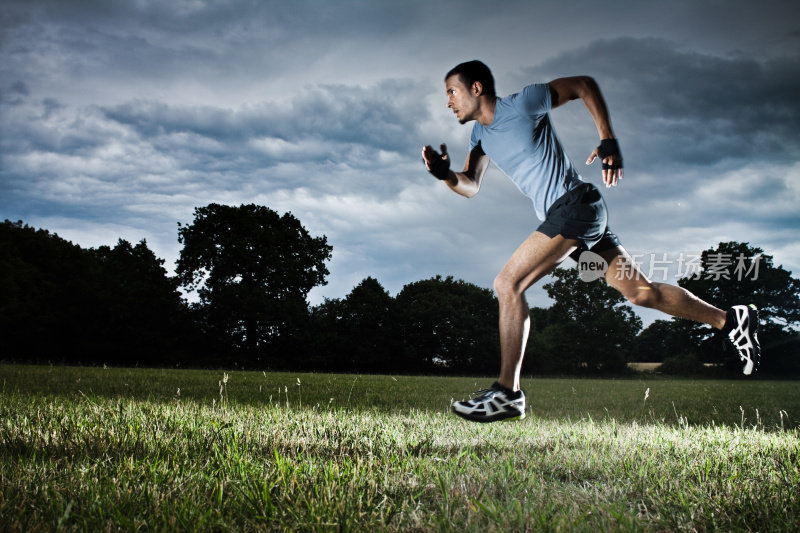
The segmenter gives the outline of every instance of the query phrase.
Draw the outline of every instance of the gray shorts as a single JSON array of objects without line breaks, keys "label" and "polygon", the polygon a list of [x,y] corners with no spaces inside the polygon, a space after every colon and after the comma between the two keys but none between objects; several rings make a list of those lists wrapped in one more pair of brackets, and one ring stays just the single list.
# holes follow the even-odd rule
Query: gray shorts
[{"label": "gray shorts", "polygon": [[536,230],[552,238],[559,234],[566,238],[578,240],[581,244],[571,257],[576,260],[582,251],[589,250],[598,253],[621,245],[619,238],[607,226],[607,211],[605,203],[599,190],[593,184],[584,182],[560,197],[547,211],[545,220]]}]

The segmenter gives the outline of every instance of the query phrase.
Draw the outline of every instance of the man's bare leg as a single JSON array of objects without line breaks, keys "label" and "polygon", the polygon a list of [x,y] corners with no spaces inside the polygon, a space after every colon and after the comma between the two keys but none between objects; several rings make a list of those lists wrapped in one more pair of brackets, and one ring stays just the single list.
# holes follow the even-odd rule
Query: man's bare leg
[{"label": "man's bare leg", "polygon": [[530,315],[524,292],[537,281],[549,273],[573,251],[577,249],[578,241],[565,238],[559,235],[553,238],[537,231],[528,237],[514,253],[495,280],[494,286],[499,302],[499,324],[501,348],[501,370],[498,382],[505,387],[515,391],[520,389],[520,371],[530,326]]},{"label": "man's bare leg", "polygon": [[669,315],[692,320],[710,325],[721,330],[725,324],[726,312],[715,307],[700,299],[690,292],[680,287],[664,283],[658,283],[650,281],[633,262],[626,250],[622,246],[599,253],[609,265],[605,280],[612,286],[618,290],[633,304],[659,310]]}]

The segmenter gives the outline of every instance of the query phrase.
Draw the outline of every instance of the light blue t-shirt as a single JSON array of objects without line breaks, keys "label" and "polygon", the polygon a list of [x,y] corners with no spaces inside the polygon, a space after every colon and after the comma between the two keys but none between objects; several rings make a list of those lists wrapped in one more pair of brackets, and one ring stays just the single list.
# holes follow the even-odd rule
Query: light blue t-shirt
[{"label": "light blue t-shirt", "polygon": [[512,180],[522,193],[531,199],[538,217],[543,220],[548,209],[558,198],[581,183],[582,179],[567,156],[550,122],[551,97],[548,84],[534,84],[526,87],[520,92],[497,100],[492,125],[485,126],[476,121],[473,127],[470,143],[470,150],[480,142],[485,154]]}]

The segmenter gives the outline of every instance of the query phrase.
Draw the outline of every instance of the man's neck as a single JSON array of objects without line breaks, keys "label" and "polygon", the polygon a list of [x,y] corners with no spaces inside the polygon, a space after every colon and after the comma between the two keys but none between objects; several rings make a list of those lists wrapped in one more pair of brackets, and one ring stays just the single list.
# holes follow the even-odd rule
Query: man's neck
[{"label": "man's neck", "polygon": [[485,96],[481,96],[481,105],[476,120],[484,126],[488,126],[492,124],[496,107],[497,100],[496,96],[491,97]]}]

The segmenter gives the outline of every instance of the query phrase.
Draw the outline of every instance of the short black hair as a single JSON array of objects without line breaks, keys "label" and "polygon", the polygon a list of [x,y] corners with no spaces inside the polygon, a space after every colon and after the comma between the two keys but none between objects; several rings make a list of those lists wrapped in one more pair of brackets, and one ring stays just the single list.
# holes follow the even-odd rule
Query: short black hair
[{"label": "short black hair", "polygon": [[483,87],[483,94],[492,97],[496,96],[494,79],[490,70],[483,62],[476,60],[461,63],[449,71],[445,77],[445,81],[452,76],[458,75],[462,82],[468,87],[472,85],[476,81],[481,83]]}]

